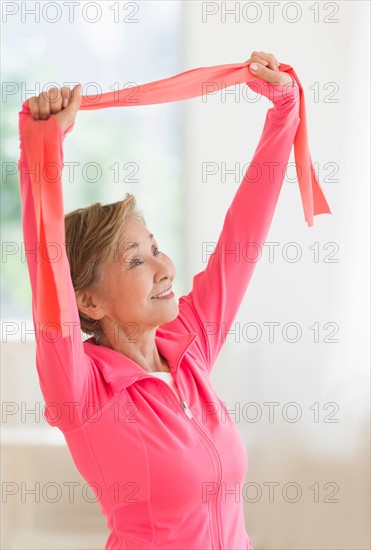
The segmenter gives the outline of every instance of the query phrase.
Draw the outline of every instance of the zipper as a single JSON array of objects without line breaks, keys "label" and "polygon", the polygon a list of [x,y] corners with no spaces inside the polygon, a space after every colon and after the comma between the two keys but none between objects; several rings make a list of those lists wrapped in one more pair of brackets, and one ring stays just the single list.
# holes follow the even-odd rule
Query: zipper
[{"label": "zipper", "polygon": [[181,405],[185,413],[188,417],[188,418],[192,419],[193,417],[191,410],[188,407],[187,403],[185,401],[181,401]]},{"label": "zipper", "polygon": [[[209,445],[203,444],[208,451],[210,456],[214,454],[214,463],[217,467],[217,490],[214,496],[214,518],[212,515],[213,530],[212,535],[213,539],[217,541],[215,548],[215,550],[222,550],[220,524],[218,516],[218,498],[222,475],[222,470],[221,461],[216,448],[210,437],[202,428],[195,419],[185,400],[180,397],[180,406],[186,415],[196,428],[199,434],[203,436],[204,440],[206,439]],[[183,351],[178,359],[177,366],[173,373],[171,369],[171,374],[173,375],[175,384],[181,397],[182,392],[180,390],[177,379],[178,371],[177,369],[189,344],[193,342],[195,338],[183,349]],[[151,378],[156,380],[157,382],[166,386],[166,390],[171,395],[171,399],[179,406],[179,403],[173,390],[165,381],[152,376]],[[150,377],[145,375],[140,379]],[[211,448],[212,453],[209,452]]]},{"label": "zipper", "polygon": [[208,440],[210,448],[211,448],[214,455],[215,461],[217,465],[217,489],[214,496],[215,524],[216,524],[215,528],[217,540],[217,550],[222,550],[220,528],[219,522],[218,505],[218,500],[220,489],[221,484],[222,472],[221,461],[216,448],[210,437],[208,435],[201,427],[195,419],[196,418],[192,418],[193,422],[195,426],[199,432],[204,438]]},{"label": "zipper", "polygon": [[[218,508],[218,498],[221,484],[222,472],[221,461],[217,449],[209,436],[201,427],[195,419],[185,400],[180,397],[180,404],[185,414],[190,419],[197,430],[208,442],[210,446],[205,446],[210,454],[209,448],[212,449],[212,453],[214,456],[214,461],[217,465],[217,489],[214,496],[214,518],[212,515],[213,529],[213,538],[217,540],[217,545],[214,550],[222,550],[219,519]],[[172,400],[176,401],[178,407],[179,403],[172,388],[163,380],[153,377],[158,382],[163,384],[167,387],[167,391],[170,392]],[[180,395],[181,395],[178,384],[174,377],[175,383]]]},{"label": "zipper", "polygon": [[193,417],[192,413],[187,404],[186,401],[181,399],[179,401],[176,397],[176,395],[171,387],[169,387],[168,383],[163,380],[159,378],[154,377],[150,377],[154,379],[161,384],[165,385],[167,389],[166,391],[170,391],[171,399],[177,403],[177,406],[179,406],[179,402],[182,409],[186,415],[189,419],[192,419]]},{"label": "zipper", "polygon": [[[217,466],[217,489],[214,496],[214,504],[215,522],[212,516],[213,526],[213,539],[216,540],[216,550],[222,550],[221,533],[218,510],[218,499],[221,485],[222,475],[222,467],[220,458],[217,450],[211,438],[199,424],[193,416],[184,399],[181,403],[188,417],[187,410],[188,410],[191,416],[189,416],[190,419],[200,435],[202,435],[205,440],[208,441],[209,445],[204,444],[210,454],[210,448],[214,456],[214,462]],[[178,376],[178,370],[176,369],[173,376],[175,384],[179,391],[180,396],[182,393],[179,387],[177,378]],[[178,366],[183,356],[183,354],[178,362]],[[173,393],[174,393],[172,389],[168,388]]]}]

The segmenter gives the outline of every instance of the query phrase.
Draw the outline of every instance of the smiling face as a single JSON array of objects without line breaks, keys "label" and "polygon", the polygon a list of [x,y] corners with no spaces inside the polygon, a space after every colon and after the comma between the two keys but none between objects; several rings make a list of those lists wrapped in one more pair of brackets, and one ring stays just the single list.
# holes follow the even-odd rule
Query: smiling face
[{"label": "smiling face", "polygon": [[[112,330],[112,323],[117,326],[116,323],[135,338],[135,329],[144,330],[155,327],[175,319],[179,312],[178,305],[173,294],[163,299],[153,297],[170,288],[176,273],[175,266],[169,257],[157,248],[157,241],[141,220],[133,215],[126,223],[118,241],[115,245],[112,255],[102,264],[103,282],[106,292],[95,295],[97,307],[95,311],[95,318],[100,318],[103,331]],[[126,325],[133,322],[134,326]]]}]

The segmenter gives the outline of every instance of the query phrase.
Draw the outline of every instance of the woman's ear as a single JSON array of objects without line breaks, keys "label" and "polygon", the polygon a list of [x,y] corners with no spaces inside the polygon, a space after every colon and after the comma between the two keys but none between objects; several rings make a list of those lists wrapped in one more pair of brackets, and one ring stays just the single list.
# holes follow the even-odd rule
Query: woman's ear
[{"label": "woman's ear", "polygon": [[84,290],[79,291],[75,291],[76,302],[79,310],[90,318],[95,320],[99,320],[104,317],[103,300],[99,298],[97,294],[90,291]]}]

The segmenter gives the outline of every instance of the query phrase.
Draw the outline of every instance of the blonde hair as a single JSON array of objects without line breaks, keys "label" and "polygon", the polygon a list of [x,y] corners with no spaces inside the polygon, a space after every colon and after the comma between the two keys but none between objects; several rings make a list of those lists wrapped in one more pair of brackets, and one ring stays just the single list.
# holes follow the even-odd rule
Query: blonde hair
[{"label": "blonde hair", "polygon": [[[123,200],[108,204],[94,203],[88,207],[77,209],[65,215],[66,254],[69,262],[72,281],[75,292],[102,288],[102,273],[101,268],[104,261],[110,254],[114,245],[118,240],[118,236],[131,216],[136,216],[145,223],[142,211],[138,210],[135,195],[126,192],[126,196]],[[102,332],[99,320],[92,319],[79,310],[81,328],[84,333],[99,338]]]}]

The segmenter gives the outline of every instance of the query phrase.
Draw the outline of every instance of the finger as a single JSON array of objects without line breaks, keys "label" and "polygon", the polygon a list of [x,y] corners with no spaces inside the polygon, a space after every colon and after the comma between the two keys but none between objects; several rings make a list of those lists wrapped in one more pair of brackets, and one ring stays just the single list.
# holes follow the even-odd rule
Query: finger
[{"label": "finger", "polygon": [[281,73],[268,68],[260,64],[254,62],[249,66],[249,70],[256,76],[263,79],[272,84],[279,85],[280,83],[280,78]]},{"label": "finger", "polygon": [[50,111],[53,115],[54,114],[58,112],[62,109],[62,96],[60,91],[61,90],[55,87],[51,87],[48,92]]},{"label": "finger", "polygon": [[39,119],[39,104],[35,95],[32,97],[28,99],[28,104],[30,111],[31,114],[34,119],[37,120]]},{"label": "finger", "polygon": [[273,70],[278,70],[278,62],[274,55],[269,53],[267,54],[267,58],[269,61],[269,68]]},{"label": "finger", "polygon": [[62,102],[62,108],[66,108],[68,106],[70,99],[71,93],[71,89],[68,87],[63,87],[61,88]]},{"label": "finger", "polygon": [[270,68],[273,70],[279,70],[279,63],[276,57],[272,54],[268,54],[270,57]]},{"label": "finger", "polygon": [[257,76],[276,86],[293,86],[294,84],[293,78],[289,74],[285,72],[277,71],[273,71],[266,66]]},{"label": "finger", "polygon": [[270,63],[268,61],[263,59],[263,58],[257,56],[253,56],[249,58],[245,63],[249,64],[255,61],[255,62],[263,64],[265,66],[266,66]]},{"label": "finger", "polygon": [[266,58],[269,62],[269,68],[273,70],[278,70],[278,61],[273,54],[269,53],[265,54],[268,56]]},{"label": "finger", "polygon": [[274,70],[278,70],[278,61],[274,55],[270,53],[268,53],[261,51],[256,51],[252,52],[252,55],[260,57],[268,61],[269,67],[270,69]]},{"label": "finger", "polygon": [[39,103],[39,114],[41,119],[47,119],[50,115],[50,107],[49,98],[47,92],[43,91],[38,97]]},{"label": "finger", "polygon": [[271,69],[276,71],[276,67],[278,67],[276,58],[275,58],[273,54],[265,52],[259,51],[253,51],[251,55],[255,57],[260,57],[265,60],[268,61],[269,67]]}]

